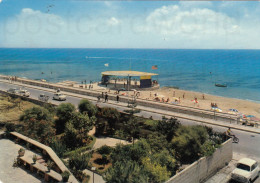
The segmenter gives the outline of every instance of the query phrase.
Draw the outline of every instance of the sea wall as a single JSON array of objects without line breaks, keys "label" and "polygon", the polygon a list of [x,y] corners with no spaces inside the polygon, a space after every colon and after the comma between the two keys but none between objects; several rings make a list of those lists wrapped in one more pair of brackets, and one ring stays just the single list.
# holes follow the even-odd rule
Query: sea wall
[{"label": "sea wall", "polygon": [[[151,107],[167,111],[170,111],[198,117],[212,119],[219,121],[230,123],[237,123],[237,116],[226,113],[219,113],[208,110],[189,107],[171,104],[168,104],[152,101],[141,99],[136,99],[136,104],[139,105],[144,106]],[[69,92],[77,94],[85,95],[95,97],[101,96],[101,91],[89,90],[84,89],[80,88],[75,88],[57,84],[38,81],[28,79],[20,78],[17,77],[14,81],[18,82],[31,85],[33,86],[37,86],[54,90],[61,89],[61,91]],[[129,99],[128,98],[124,96],[120,96],[120,102],[124,102],[127,103]],[[111,100],[116,100],[116,95],[110,93],[108,99]],[[0,75],[0,78],[4,79],[9,80],[9,76]]]},{"label": "sea wall", "polygon": [[223,143],[220,148],[216,149],[216,150],[213,155],[212,155],[208,157],[204,157],[195,162],[174,176],[169,179],[166,183],[200,183],[204,181],[216,173],[219,169],[223,168],[226,164],[230,162],[232,158],[232,152],[233,154],[232,147],[232,139],[229,139],[229,140]]}]

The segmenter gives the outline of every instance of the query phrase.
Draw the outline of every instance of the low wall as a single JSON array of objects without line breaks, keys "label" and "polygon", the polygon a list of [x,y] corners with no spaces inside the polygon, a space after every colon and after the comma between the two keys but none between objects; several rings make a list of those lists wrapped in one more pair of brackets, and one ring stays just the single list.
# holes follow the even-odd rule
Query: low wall
[{"label": "low wall", "polygon": [[[213,111],[184,106],[181,106],[172,104],[168,104],[140,99],[136,99],[137,106],[138,105],[144,106],[165,110],[180,113],[204,118],[213,119],[225,122],[232,123],[237,123],[237,117],[234,115],[229,114],[225,113],[214,113]],[[55,90],[60,89],[63,91],[84,95],[95,97],[97,97],[101,95],[100,91],[82,89],[80,88],[75,88],[57,84],[38,81],[27,79],[17,77],[15,81],[18,82],[25,84],[42,87],[45,88],[53,89]],[[124,96],[120,96],[120,101],[123,102],[127,103],[128,102],[128,98]],[[116,100],[116,95],[110,93],[108,99],[111,100]],[[10,78],[8,76],[0,75],[0,78],[7,80]]]},{"label": "low wall", "polygon": [[226,164],[232,160],[232,139],[229,139],[229,140],[222,144],[222,146],[215,151],[213,155],[208,157],[204,157],[195,162],[186,168],[182,171],[178,173],[167,181],[166,183],[200,183],[206,180],[220,169],[224,167]]}]

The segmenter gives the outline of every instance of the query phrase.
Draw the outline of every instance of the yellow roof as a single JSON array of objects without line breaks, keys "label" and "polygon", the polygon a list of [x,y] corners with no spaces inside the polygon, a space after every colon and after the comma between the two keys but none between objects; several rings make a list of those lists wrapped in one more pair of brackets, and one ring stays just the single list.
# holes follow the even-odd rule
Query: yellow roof
[{"label": "yellow roof", "polygon": [[157,75],[159,74],[153,73],[142,72],[136,71],[107,71],[100,73],[103,75],[120,76],[152,76]]}]

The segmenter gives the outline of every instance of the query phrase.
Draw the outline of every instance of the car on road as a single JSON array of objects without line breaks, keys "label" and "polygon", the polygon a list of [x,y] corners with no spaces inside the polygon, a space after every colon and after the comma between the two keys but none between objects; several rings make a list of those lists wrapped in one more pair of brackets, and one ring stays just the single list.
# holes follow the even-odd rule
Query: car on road
[{"label": "car on road", "polygon": [[15,88],[11,88],[7,90],[8,93],[17,94],[19,94],[19,89]]},{"label": "car on road", "polygon": [[231,175],[231,179],[237,181],[237,182],[246,183],[250,183],[259,176],[260,172],[259,174],[260,170],[258,164],[255,160],[248,158],[243,158],[239,160],[235,169],[232,171]]},{"label": "car on road", "polygon": [[26,97],[29,97],[30,96],[30,92],[27,90],[21,89],[23,90],[19,90],[19,95]]},{"label": "car on road", "polygon": [[66,95],[63,94],[59,92],[58,92],[54,94],[53,97],[54,100],[65,101],[66,99]]},{"label": "car on road", "polygon": [[49,98],[50,97],[44,94],[40,94],[38,98],[40,101],[47,102]]}]

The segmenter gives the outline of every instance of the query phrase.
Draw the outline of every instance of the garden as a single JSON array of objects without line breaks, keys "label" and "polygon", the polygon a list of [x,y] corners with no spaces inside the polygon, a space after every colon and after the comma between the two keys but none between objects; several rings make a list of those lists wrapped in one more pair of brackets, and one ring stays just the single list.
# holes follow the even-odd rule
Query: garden
[{"label": "garden", "polygon": [[[147,119],[142,117],[137,117],[132,113],[120,112],[113,108],[100,108],[92,104],[89,100],[84,99],[78,104],[78,109],[73,105],[69,103],[63,103],[56,107],[52,105],[44,105],[43,107],[35,106],[24,111],[20,117],[20,126],[5,125],[7,132],[14,130],[22,134],[51,147],[64,162],[77,179],[81,182],[87,182],[90,178],[82,171],[86,169],[96,168],[95,172],[103,176],[104,180],[109,183],[132,182],[164,182],[181,170],[184,165],[190,164],[204,156],[209,156],[214,153],[215,149],[219,147],[224,140],[223,135],[213,131],[212,129],[204,126],[182,126],[176,117],[168,119],[164,117],[160,120]],[[132,143],[126,145],[118,144],[114,147],[104,146],[94,150],[93,146],[96,140],[100,136],[111,137],[128,141]],[[89,131],[96,127],[96,132],[95,136],[88,135]]]}]

